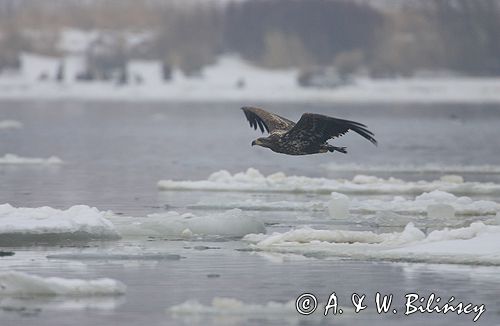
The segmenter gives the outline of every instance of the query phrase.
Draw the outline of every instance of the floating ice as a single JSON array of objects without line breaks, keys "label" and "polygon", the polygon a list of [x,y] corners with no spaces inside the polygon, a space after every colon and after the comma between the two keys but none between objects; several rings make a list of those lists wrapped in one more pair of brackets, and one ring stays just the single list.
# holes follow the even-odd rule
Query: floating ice
[{"label": "floating ice", "polygon": [[463,176],[450,174],[451,175],[445,175],[440,178],[441,181],[449,183],[460,184],[464,183],[464,181]]},{"label": "floating ice", "polygon": [[452,205],[440,203],[438,204],[431,204],[427,206],[427,217],[434,219],[453,219],[455,216],[455,210]]},{"label": "floating ice", "polygon": [[[392,200],[368,199],[359,199],[353,198],[349,200],[349,207],[351,212],[370,214],[380,212],[393,212],[405,214],[416,214],[420,215],[427,214],[427,210],[429,206],[443,204],[451,206],[457,215],[493,215],[500,211],[500,204],[493,201],[483,200],[474,200],[469,197],[458,197],[450,193],[438,190],[435,190],[418,196],[413,200],[399,196],[395,196]],[[245,199],[233,195],[232,197],[225,196],[218,197],[215,201],[213,198],[202,200],[196,204],[189,206],[193,208],[213,209],[227,208],[237,208],[249,210],[267,210],[276,211],[289,210],[312,211],[321,211],[329,209],[329,202],[315,200],[306,202],[294,201],[267,201],[255,198]],[[445,216],[438,216],[439,219]]]},{"label": "floating ice", "polygon": [[14,120],[1,120],[0,123],[0,130],[11,129],[19,129],[23,127],[23,125],[21,122]]},{"label": "floating ice", "polygon": [[176,212],[171,212],[160,214],[151,214],[144,218],[135,218],[116,216],[111,219],[122,235],[131,236],[172,236],[189,237],[193,235],[211,235],[235,237],[241,237],[247,234],[264,232],[265,228],[262,222],[246,215],[239,209],[233,209],[222,213],[213,214],[205,216],[195,216],[192,214],[180,214]]},{"label": "floating ice", "polygon": [[460,174],[464,173],[473,174],[500,174],[500,165],[452,165],[434,164],[414,165],[410,164],[406,165],[363,165],[354,163],[348,164],[334,164],[326,164],[322,166],[326,170],[334,172],[354,172],[363,171],[373,173],[377,172],[390,173],[415,173],[419,174],[424,173],[437,173]]},{"label": "floating ice", "polygon": [[255,242],[258,248],[268,248],[274,246],[280,246],[287,243],[295,245],[328,243],[329,244],[347,244],[362,245],[367,244],[398,245],[410,242],[421,240],[425,238],[424,233],[418,229],[410,222],[402,232],[385,233],[379,234],[369,231],[332,230],[318,230],[305,227],[293,230],[283,233],[276,232],[270,235],[248,235],[243,238],[244,241]]},{"label": "floating ice", "polygon": [[79,205],[73,206],[66,210],[60,210],[49,207],[29,208],[16,208],[8,204],[0,205],[0,245],[9,245],[33,241],[56,242],[62,240],[118,239],[119,235],[112,223],[106,217],[107,213],[84,205]]},{"label": "floating ice", "polygon": [[271,301],[263,304],[252,304],[243,302],[237,299],[232,298],[214,297],[210,305],[204,305],[197,300],[189,300],[183,303],[171,307],[167,309],[167,312],[174,314],[193,315],[208,314],[213,315],[252,315],[283,314],[296,314],[295,305],[294,301],[290,301],[285,303],[275,302]]},{"label": "floating ice", "polygon": [[47,278],[20,272],[4,272],[0,274],[0,296],[13,296],[17,297],[30,296],[54,295],[77,296],[91,296],[114,295],[119,295],[124,294],[126,290],[126,286],[122,283],[116,280],[105,278],[93,280],[70,279],[55,277],[47,277]]},{"label": "floating ice", "polygon": [[177,254],[159,253],[147,253],[143,252],[139,253],[102,253],[97,252],[93,253],[68,253],[56,254],[48,255],[47,258],[50,259],[91,260],[133,260],[156,260],[179,260],[183,258],[182,256]]},{"label": "floating ice", "polygon": [[52,156],[46,159],[44,158],[31,158],[21,157],[14,154],[6,154],[2,157],[0,157],[0,164],[62,164],[63,162],[61,159],[55,156]]},{"label": "floating ice", "polygon": [[[399,196],[394,197],[391,201],[372,199],[352,201],[352,205],[353,209],[371,213],[379,211],[391,211],[400,213],[429,214],[431,210],[430,217],[441,218],[452,217],[452,209],[456,214],[463,215],[491,215],[500,210],[500,204],[492,201],[482,200],[475,201],[468,197],[463,196],[459,197],[447,192],[438,190],[435,190],[418,196],[413,200],[408,200]],[[442,215],[433,213],[440,208],[446,207],[448,214]]]},{"label": "floating ice", "polygon": [[300,254],[310,256],[331,256],[367,259],[420,262],[468,264],[481,265],[500,265],[500,226],[492,225],[486,225],[481,222],[476,222],[467,227],[455,229],[446,229],[434,231],[425,237],[423,232],[416,228],[410,222],[402,232],[376,234],[370,231],[316,230],[308,228],[302,228],[282,233],[274,233],[270,235],[246,235],[243,240],[250,242],[253,248],[264,251]]},{"label": "floating ice", "polygon": [[64,259],[87,260],[179,260],[183,258],[181,255],[164,253],[150,253],[142,251],[141,253],[126,253],[128,252],[116,253],[86,252],[59,254],[54,254],[46,256],[49,259]]},{"label": "floating ice", "polygon": [[215,199],[213,198],[202,199],[198,203],[189,205],[190,208],[203,209],[231,209],[236,208],[244,210],[282,211],[293,210],[307,211],[308,210],[315,211],[321,211],[325,210],[325,203],[318,201],[310,201],[306,202],[294,201],[266,201],[261,199],[251,198],[243,198],[234,196],[230,197],[226,196],[220,196]]},{"label": "floating ice", "polygon": [[456,194],[500,194],[500,184],[473,182],[464,182],[460,176],[444,176],[440,180],[409,182],[394,178],[385,179],[372,176],[359,175],[354,177],[352,181],[340,179],[313,178],[301,176],[287,176],[281,172],[265,176],[252,167],[245,172],[241,172],[233,175],[224,170],[211,174],[207,180],[195,181],[184,181],[162,180],[157,183],[160,190],[190,190],[223,191],[266,192],[288,192],[329,193],[333,192],[363,194],[419,194],[436,190],[440,190]]},{"label": "floating ice", "polygon": [[345,195],[340,193],[332,192],[330,201],[328,203],[328,209],[329,213],[332,218],[342,219],[346,218],[349,214],[349,197]]},{"label": "floating ice", "polygon": [[47,312],[56,310],[68,312],[70,310],[114,310],[116,309],[125,302],[124,296],[113,295],[85,296],[66,296],[62,298],[54,296],[46,296],[48,295],[22,297],[10,296],[0,296],[0,311],[14,311],[19,312],[23,315],[28,316],[38,315],[41,311]]}]

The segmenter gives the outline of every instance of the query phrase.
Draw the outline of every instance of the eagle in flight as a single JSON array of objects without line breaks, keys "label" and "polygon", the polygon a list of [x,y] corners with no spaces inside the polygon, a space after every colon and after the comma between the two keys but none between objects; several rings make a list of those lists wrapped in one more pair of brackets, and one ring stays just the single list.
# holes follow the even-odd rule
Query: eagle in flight
[{"label": "eagle in flight", "polygon": [[354,131],[375,145],[377,145],[374,135],[364,124],[348,120],[339,119],[319,114],[309,113],[305,113],[301,116],[300,120],[296,123],[280,116],[255,107],[241,107],[251,127],[257,130],[258,127],[262,132],[267,131],[269,136],[256,139],[252,142],[252,146],[257,145],[268,148],[275,152],[290,155],[304,155],[337,151],[346,154],[346,147],[337,147],[330,145],[327,141],[332,138],[336,138],[345,134],[350,130]]}]

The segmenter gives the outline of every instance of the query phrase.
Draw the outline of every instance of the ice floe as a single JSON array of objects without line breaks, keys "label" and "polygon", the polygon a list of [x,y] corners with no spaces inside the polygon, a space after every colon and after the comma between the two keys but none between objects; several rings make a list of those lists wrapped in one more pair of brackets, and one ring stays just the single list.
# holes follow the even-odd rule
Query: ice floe
[{"label": "ice floe", "polygon": [[336,192],[358,194],[419,194],[436,190],[440,190],[459,195],[472,194],[500,194],[500,184],[473,182],[465,182],[461,176],[444,176],[438,180],[430,181],[405,181],[392,177],[387,179],[379,178],[374,176],[358,175],[351,180],[339,179],[315,178],[300,176],[287,176],[282,172],[280,172],[265,176],[253,168],[249,168],[246,172],[242,172],[231,175],[226,169],[211,174],[207,180],[191,181],[160,180],[157,187],[161,190],[190,190],[223,191],[257,192],[324,193]]},{"label": "ice floe", "polygon": [[340,193],[332,192],[331,197],[328,203],[328,210],[331,217],[338,218],[340,219],[348,217],[349,213],[349,197],[345,195]]},{"label": "ice floe", "polygon": [[50,207],[26,208],[22,207],[18,208],[12,206],[8,204],[0,205],[0,245],[11,245],[33,241],[52,242],[71,240],[112,239],[118,239],[119,235],[113,224],[106,218],[109,214],[92,207],[81,205],[72,206],[68,209],[64,210],[55,209]]},{"label": "ice floe", "polygon": [[194,236],[213,236],[240,237],[250,233],[255,233],[264,232],[265,228],[263,222],[251,217],[247,216],[239,209],[233,209],[222,213],[217,213],[204,216],[196,216],[190,213],[182,214],[174,212],[151,214],[143,218],[137,218],[116,216],[111,219],[121,234],[125,236],[171,236],[188,238]]},{"label": "ice floe", "polygon": [[406,199],[400,196],[396,196],[390,201],[375,199],[368,199],[362,200],[356,199],[352,199],[350,203],[350,207],[355,210],[367,213],[383,211],[391,211],[401,213],[426,214],[430,217],[437,218],[453,218],[454,214],[463,215],[493,215],[500,210],[500,204],[493,201],[485,200],[474,200],[469,197],[464,196],[458,197],[450,193],[438,190],[424,193],[418,196],[413,200]]},{"label": "ice floe", "polygon": [[105,278],[92,280],[74,279],[55,277],[43,277],[20,272],[15,272],[4,272],[0,273],[0,296],[12,296],[16,297],[31,296],[47,296],[54,295],[77,296],[121,295],[125,293],[127,287],[121,282],[113,279]]},{"label": "ice floe", "polygon": [[318,230],[307,227],[297,229],[282,233],[276,232],[270,235],[258,234],[252,234],[245,236],[243,240],[255,243],[258,248],[269,248],[275,246],[281,246],[281,244],[306,244],[310,243],[315,244],[323,243],[334,244],[353,244],[357,245],[370,244],[378,244],[388,246],[399,245],[425,239],[425,234],[410,223],[405,228],[402,232],[384,233],[378,234],[371,231],[332,230]]},{"label": "ice floe", "polygon": [[474,222],[470,226],[454,229],[446,229],[433,231],[426,235],[412,224],[408,224],[402,232],[384,233],[379,234],[369,231],[329,230],[317,230],[305,227],[282,233],[274,233],[270,235],[258,234],[246,235],[243,240],[250,242],[252,248],[264,251],[299,254],[316,257],[325,257],[329,256],[365,259],[418,262],[488,265],[500,265],[500,226],[494,225],[487,225],[481,222]]},{"label": "ice floe", "polygon": [[116,295],[84,296],[65,296],[62,298],[58,296],[46,296],[48,295],[34,296],[30,295],[29,297],[4,296],[0,296],[0,311],[17,313],[23,316],[31,317],[36,316],[42,312],[53,311],[85,310],[113,310],[117,308],[125,302],[125,297]]},{"label": "ice floe", "polygon": [[16,120],[0,120],[0,130],[13,129],[18,129],[23,128],[23,124],[20,122]]},{"label": "ice floe", "polygon": [[413,199],[408,199],[401,196],[395,196],[391,199],[367,199],[351,198],[341,193],[333,192],[330,200],[293,201],[289,200],[275,201],[269,201],[258,198],[248,198],[244,199],[240,196],[228,196],[203,199],[197,203],[188,206],[192,208],[205,209],[238,208],[248,210],[277,211],[329,211],[330,216],[337,218],[346,218],[346,212],[366,214],[390,211],[407,215],[427,215],[437,218],[445,218],[448,214],[440,214],[444,210],[438,208],[448,207],[447,211],[453,209],[455,215],[494,215],[500,211],[500,203],[488,200],[477,200],[464,196],[459,197],[445,191],[435,190],[418,196]]},{"label": "ice floe", "polygon": [[301,201],[292,201],[288,200],[274,201],[268,201],[257,198],[243,198],[240,196],[218,196],[213,198],[208,198],[202,199],[196,203],[188,205],[189,208],[198,209],[231,209],[236,208],[244,210],[269,211],[286,211],[290,210],[307,211],[321,211],[325,210],[325,202],[316,200],[307,202]]},{"label": "ice floe", "polygon": [[150,253],[146,252],[142,249],[140,253],[132,253],[122,252],[118,253],[100,252],[88,252],[68,253],[52,254],[47,256],[48,259],[54,259],[77,260],[104,260],[111,261],[109,260],[127,261],[131,260],[144,261],[154,260],[156,261],[163,260],[167,261],[171,260],[172,261],[179,260],[183,258],[182,256],[177,254],[161,253]]},{"label": "ice floe", "polygon": [[500,174],[500,165],[446,165],[434,163],[419,165],[410,164],[400,165],[367,165],[354,163],[346,164],[331,163],[322,165],[323,169],[333,172],[358,172],[360,171],[373,173],[377,172],[390,173],[435,173],[458,174]]},{"label": "ice floe", "polygon": [[214,297],[210,305],[205,305],[196,300],[189,300],[183,303],[169,307],[166,311],[173,314],[192,315],[234,315],[238,316],[245,315],[255,316],[256,315],[281,314],[296,314],[295,305],[294,301],[290,301],[283,303],[271,301],[261,304],[256,304],[246,303],[234,298]]},{"label": "ice floe", "polygon": [[23,157],[13,154],[6,154],[2,157],[0,157],[0,164],[60,164],[64,163],[60,158],[56,156],[52,156],[48,158],[35,158]]}]

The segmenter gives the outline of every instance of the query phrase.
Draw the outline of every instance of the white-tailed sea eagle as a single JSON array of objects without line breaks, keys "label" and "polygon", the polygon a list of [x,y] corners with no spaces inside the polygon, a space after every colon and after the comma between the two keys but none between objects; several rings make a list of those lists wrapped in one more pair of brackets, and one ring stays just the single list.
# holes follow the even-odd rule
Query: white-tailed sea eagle
[{"label": "white-tailed sea eagle", "polygon": [[304,155],[337,151],[343,153],[347,153],[346,147],[336,147],[327,143],[328,139],[339,137],[352,130],[371,142],[377,146],[377,141],[373,138],[374,134],[363,124],[357,122],[329,117],[324,115],[311,113],[305,113],[301,116],[300,120],[296,123],[280,116],[255,107],[241,107],[251,127],[255,129],[260,128],[261,132],[267,131],[269,136],[256,139],[252,142],[252,146],[257,145],[268,148],[275,152],[290,155]]}]

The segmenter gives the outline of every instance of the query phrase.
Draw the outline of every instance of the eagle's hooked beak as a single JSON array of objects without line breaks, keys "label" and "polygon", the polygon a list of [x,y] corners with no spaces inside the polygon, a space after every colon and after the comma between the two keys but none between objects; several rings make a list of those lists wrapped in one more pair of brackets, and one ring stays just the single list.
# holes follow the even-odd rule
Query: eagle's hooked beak
[{"label": "eagle's hooked beak", "polygon": [[257,140],[252,141],[251,145],[253,146],[256,145],[261,145],[261,141],[259,139],[255,139]]}]

